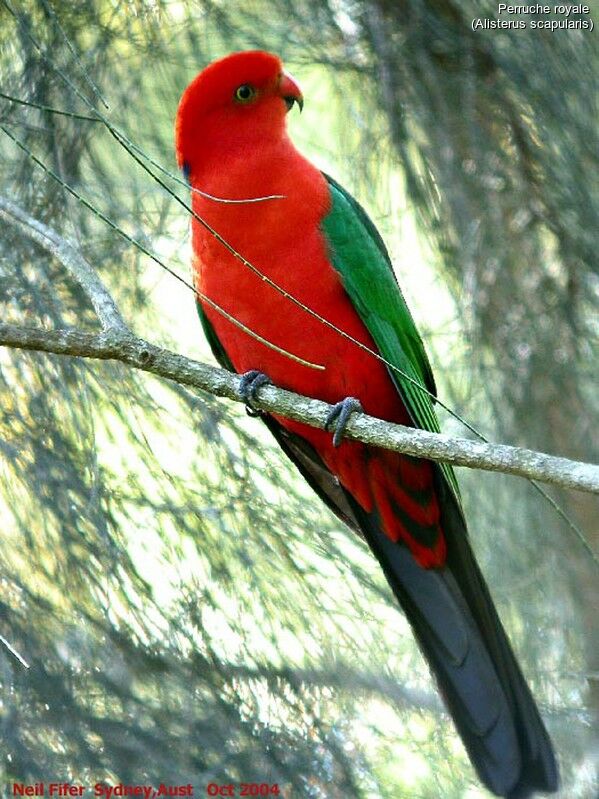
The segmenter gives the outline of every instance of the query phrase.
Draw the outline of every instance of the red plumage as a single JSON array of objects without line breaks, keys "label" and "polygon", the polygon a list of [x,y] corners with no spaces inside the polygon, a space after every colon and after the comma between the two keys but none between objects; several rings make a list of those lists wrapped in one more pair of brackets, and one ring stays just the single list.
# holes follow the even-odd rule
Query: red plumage
[{"label": "red plumage", "polygon": [[[239,82],[239,66],[234,56],[227,59],[225,70],[209,67],[189,86],[182,99],[178,116],[177,149],[180,164],[187,163],[191,186],[218,198],[239,200],[282,194],[282,198],[249,203],[223,203],[194,192],[193,211],[220,234],[237,252],[289,294],[375,352],[376,345],[345,292],[338,274],[332,267],[328,247],[320,223],[329,210],[329,190],[322,173],[297,151],[285,132],[285,92],[300,92],[274,56],[258,52],[238,54],[260,95],[251,107],[230,101]],[[394,422],[410,424],[409,416],[383,363],[299,307],[267,283],[222,246],[203,225],[193,219],[194,278],[200,291],[261,337],[303,359],[325,367],[322,371],[298,364],[251,337],[205,304],[204,310],[235,369],[241,373],[254,368],[266,373],[276,385],[334,404],[345,396],[358,396],[366,413]],[[446,553],[430,463],[344,440],[336,449],[329,433],[280,418],[281,425],[305,438],[366,512],[378,508],[386,534],[394,541],[405,540],[422,566],[440,566]],[[415,524],[433,531],[434,546],[424,546],[410,533],[396,512],[400,506]],[[184,124],[190,113],[194,125]]]}]

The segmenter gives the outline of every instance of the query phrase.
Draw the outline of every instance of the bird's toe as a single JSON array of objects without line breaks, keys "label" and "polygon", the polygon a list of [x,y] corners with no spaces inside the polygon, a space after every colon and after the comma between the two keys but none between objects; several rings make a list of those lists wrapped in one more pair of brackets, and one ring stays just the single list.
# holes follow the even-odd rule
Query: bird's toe
[{"label": "bird's toe", "polygon": [[347,397],[334,405],[326,418],[324,426],[325,430],[329,430],[332,424],[336,421],[336,425],[333,437],[333,443],[335,447],[339,446],[342,440],[348,420],[352,413],[357,412],[364,412],[359,400],[354,397]]}]

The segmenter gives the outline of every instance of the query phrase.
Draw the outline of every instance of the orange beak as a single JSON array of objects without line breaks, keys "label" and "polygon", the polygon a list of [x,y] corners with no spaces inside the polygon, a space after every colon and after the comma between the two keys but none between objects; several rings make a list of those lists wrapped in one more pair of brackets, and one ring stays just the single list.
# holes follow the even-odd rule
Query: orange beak
[{"label": "orange beak", "polygon": [[280,95],[286,103],[288,112],[293,106],[295,102],[299,106],[300,112],[303,110],[304,100],[302,92],[298,84],[287,71],[283,71],[279,84],[279,91]]}]

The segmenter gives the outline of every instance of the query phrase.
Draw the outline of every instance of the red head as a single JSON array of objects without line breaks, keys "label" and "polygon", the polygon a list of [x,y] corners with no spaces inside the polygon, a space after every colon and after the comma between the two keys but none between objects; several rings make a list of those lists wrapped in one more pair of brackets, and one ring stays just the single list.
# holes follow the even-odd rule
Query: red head
[{"label": "red head", "polygon": [[189,173],[194,173],[199,166],[198,161],[209,156],[224,157],[238,149],[242,151],[256,141],[277,140],[285,135],[285,115],[295,102],[302,108],[303,98],[299,87],[283,69],[280,59],[275,55],[261,51],[248,51],[230,55],[209,65],[189,85],[181,98],[176,119],[176,149],[178,165]]}]

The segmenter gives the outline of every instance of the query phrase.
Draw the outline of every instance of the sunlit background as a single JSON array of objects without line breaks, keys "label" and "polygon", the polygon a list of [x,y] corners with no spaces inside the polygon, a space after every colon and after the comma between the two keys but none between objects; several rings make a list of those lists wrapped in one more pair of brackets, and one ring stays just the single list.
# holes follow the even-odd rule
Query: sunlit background
[{"label": "sunlit background", "polygon": [[[0,123],[26,150],[0,131],[0,192],[76,244],[105,281],[135,332],[183,354],[211,362],[190,291],[99,218],[103,214],[187,279],[190,265],[189,218],[172,193],[187,201],[187,189],[159,171],[146,156],[176,176],[172,126],[180,93],[204,64],[233,50],[258,47],[278,52],[305,92],[304,114],[290,116],[291,135],[301,150],[360,199],[387,240],[401,284],[427,345],[443,401],[493,439],[586,460],[598,460],[599,206],[597,111],[599,52],[595,32],[470,31],[471,18],[496,13],[497,3],[444,0],[281,0],[259,1],[0,0]],[[475,799],[489,796],[479,785],[401,613],[367,548],[322,506],[276,448],[264,427],[236,406],[113,364],[32,354],[0,348],[0,524],[0,781],[8,796],[13,781],[68,780],[79,783],[193,784],[201,797],[209,783],[269,782],[293,799]],[[531,485],[513,478],[459,470],[473,544],[556,746],[563,777],[562,799],[597,799],[599,736],[598,569],[567,522]],[[20,324],[98,330],[89,302],[56,259],[6,224],[0,235],[0,319]],[[599,507],[595,496],[549,492],[599,553]],[[92,115],[99,111],[142,152],[142,162],[170,188],[159,185],[101,123],[57,115],[38,106]],[[472,435],[445,413],[444,431]],[[73,187],[94,209],[65,190]]]}]

